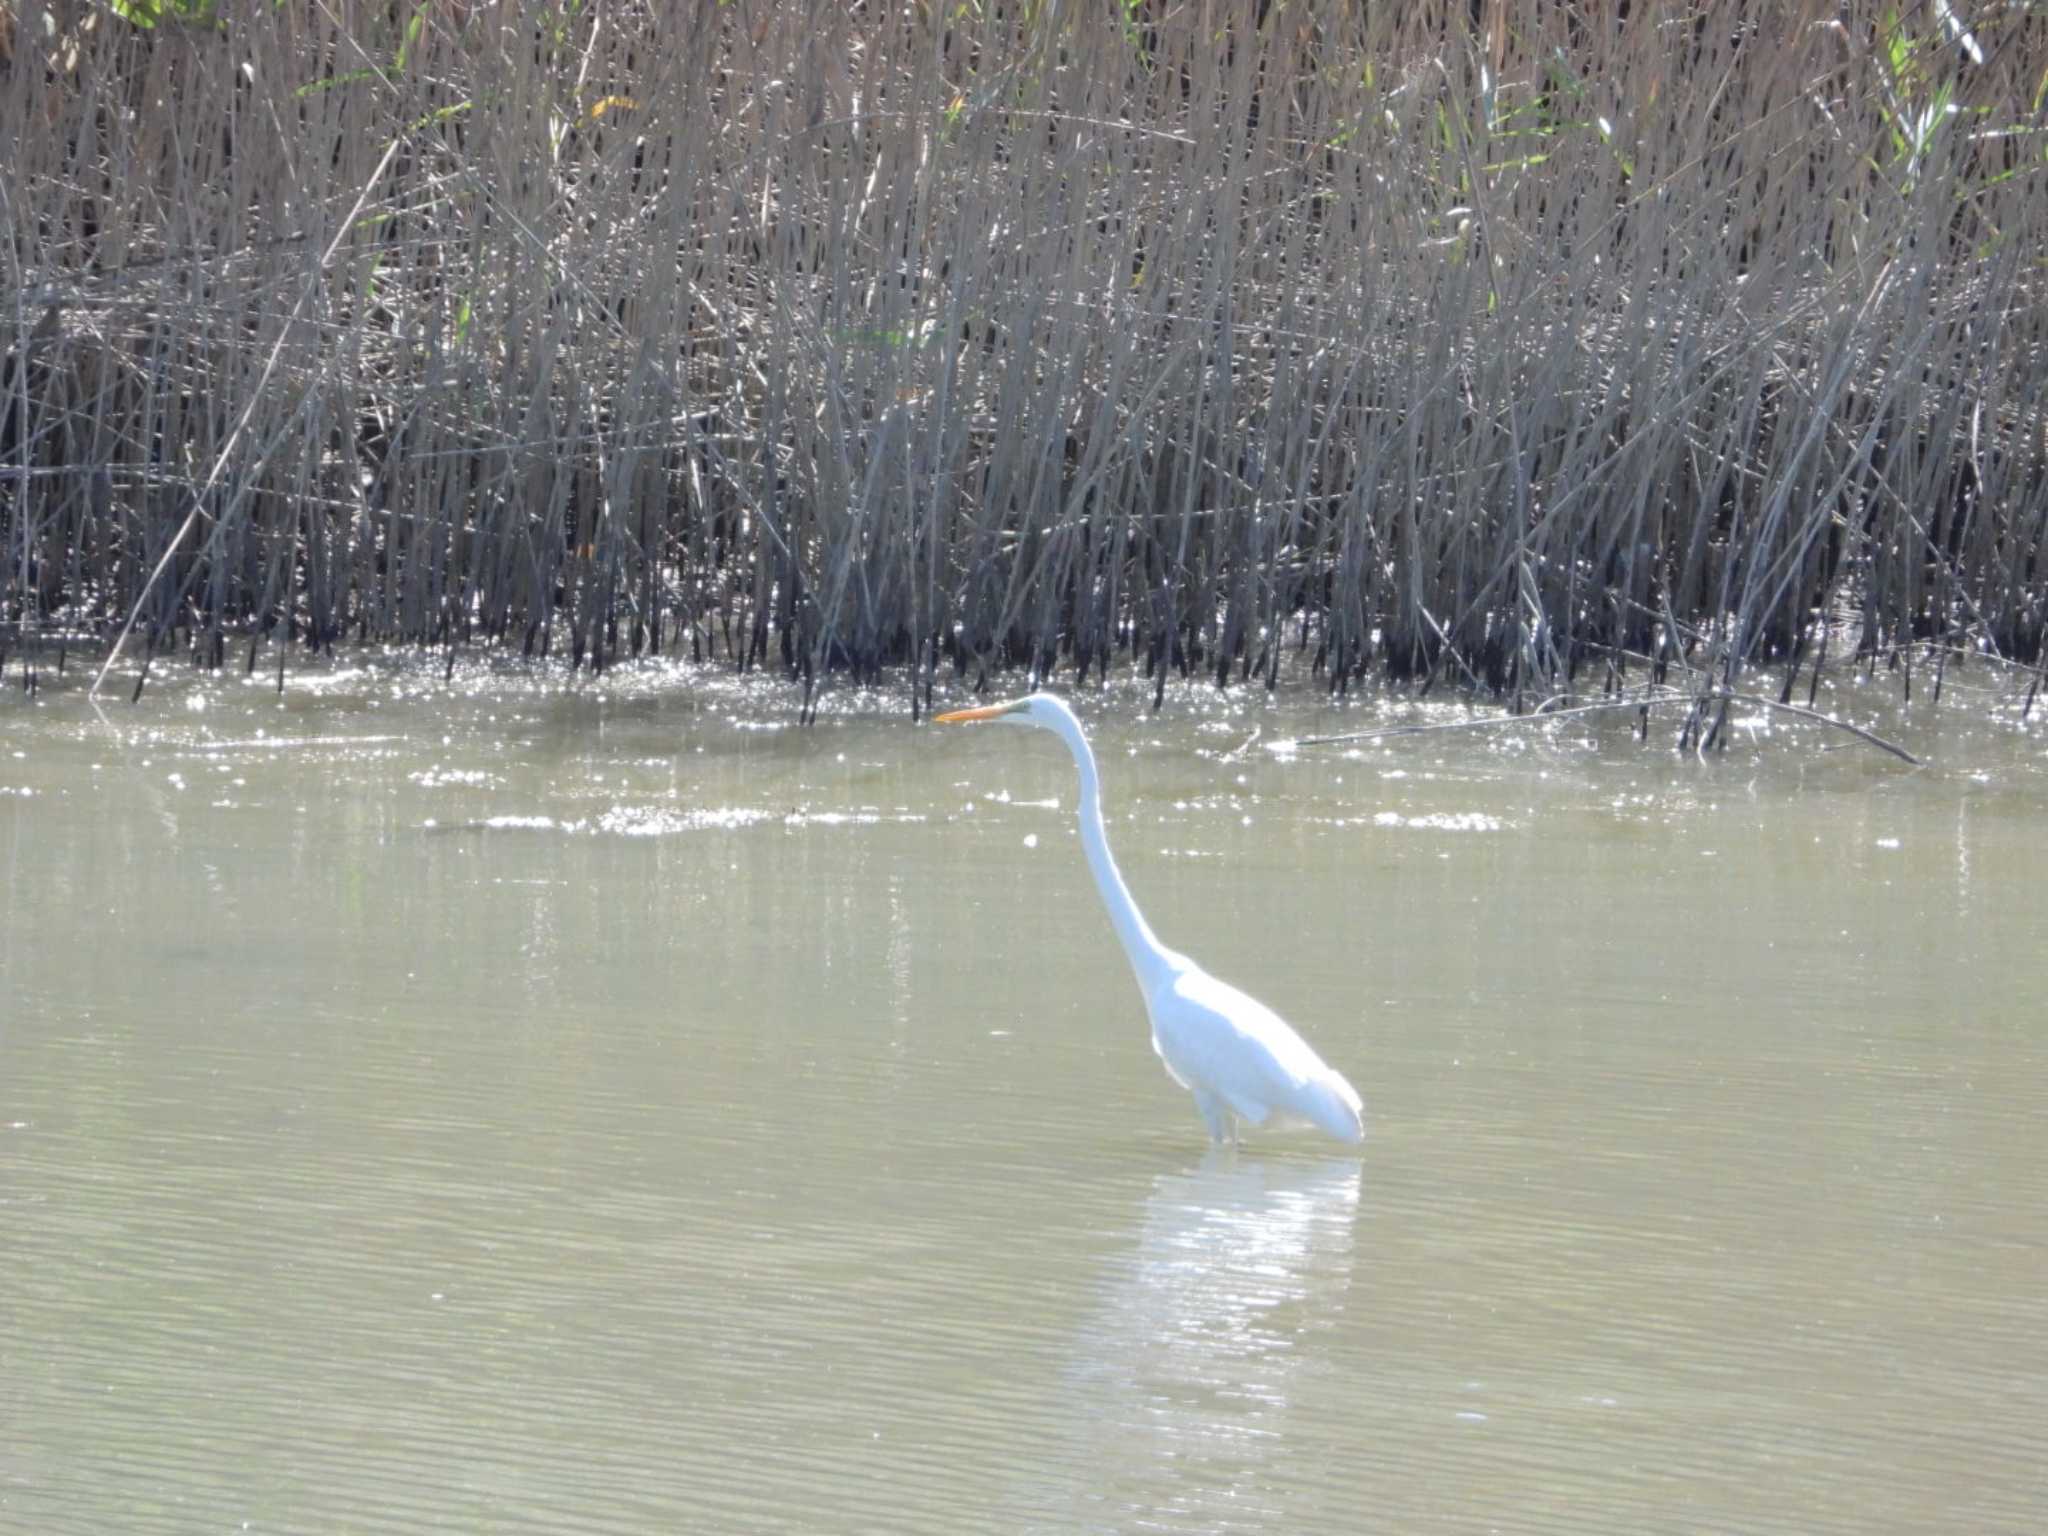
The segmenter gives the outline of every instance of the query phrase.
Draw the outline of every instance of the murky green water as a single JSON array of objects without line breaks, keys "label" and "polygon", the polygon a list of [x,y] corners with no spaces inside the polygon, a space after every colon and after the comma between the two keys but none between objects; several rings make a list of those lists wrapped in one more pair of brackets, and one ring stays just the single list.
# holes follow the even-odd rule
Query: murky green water
[{"label": "murky green water", "polygon": [[1922,770],[1782,727],[1702,764],[1584,721],[1532,735],[1406,737],[1354,754],[1268,751],[1273,741],[1408,713],[1188,689],[1152,718],[1135,691],[1088,696],[1120,859],[1160,935],[1281,1009],[1366,1095],[1364,1150],[1271,1134],[1221,1154],[1147,1048],[1141,1008],[1071,837],[1072,769],[1049,736],[911,726],[895,698],[839,697],[804,731],[784,690],[659,669],[585,681],[388,661],[293,677],[289,691],[174,675],[96,720],[76,683],[0,704],[0,1529],[28,1531],[2036,1531],[2048,1517],[2048,961],[2048,737],[1982,692],[1880,722],[1932,761]]}]

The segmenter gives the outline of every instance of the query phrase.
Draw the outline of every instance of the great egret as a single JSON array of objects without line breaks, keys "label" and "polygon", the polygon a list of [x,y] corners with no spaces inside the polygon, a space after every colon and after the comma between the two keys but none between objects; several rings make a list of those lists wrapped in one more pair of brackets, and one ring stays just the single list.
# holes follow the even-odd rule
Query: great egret
[{"label": "great egret", "polygon": [[1079,828],[1086,855],[1109,917],[1133,969],[1149,1013],[1153,1045],[1172,1079],[1191,1092],[1215,1142],[1236,1141],[1238,1120],[1257,1128],[1272,1119],[1308,1121],[1343,1142],[1355,1144],[1363,1140],[1362,1104],[1357,1091],[1272,1010],[1160,943],[1142,917],[1112,858],[1106,841],[1096,762],[1079,721],[1061,698],[1041,692],[1000,704],[939,714],[934,723],[993,721],[1048,730],[1062,739],[1075,760],[1080,784]]}]

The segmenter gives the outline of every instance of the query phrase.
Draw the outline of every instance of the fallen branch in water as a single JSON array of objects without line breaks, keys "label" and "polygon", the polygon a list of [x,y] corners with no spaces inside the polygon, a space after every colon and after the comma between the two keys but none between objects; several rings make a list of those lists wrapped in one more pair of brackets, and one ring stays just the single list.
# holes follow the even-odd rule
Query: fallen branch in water
[{"label": "fallen branch in water", "polygon": [[1751,693],[1717,689],[1699,694],[1673,692],[1538,711],[1520,715],[1501,715],[1472,720],[1389,727],[1360,732],[1305,738],[1293,743],[1298,747],[1323,746],[1442,731],[1485,729],[1544,723],[1566,717],[1616,710],[1644,710],[1665,705],[1705,705],[1720,702],[1739,702],[1785,713],[1842,730],[1916,767],[1922,761],[1903,748],[1859,726],[1818,711]]}]

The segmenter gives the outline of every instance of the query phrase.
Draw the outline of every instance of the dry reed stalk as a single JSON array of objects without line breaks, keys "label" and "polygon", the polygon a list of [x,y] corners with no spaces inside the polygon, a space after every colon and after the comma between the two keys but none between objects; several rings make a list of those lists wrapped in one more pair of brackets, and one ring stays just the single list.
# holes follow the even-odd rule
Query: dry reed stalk
[{"label": "dry reed stalk", "polygon": [[1912,7],[1651,8],[1622,20],[1540,0],[1462,7],[1090,7],[1069,14],[863,10],[812,5],[253,8],[166,4],[154,24],[23,5],[0,85],[8,303],[0,307],[0,638],[29,657],[47,636],[142,637],[219,666],[232,640],[366,641],[511,646],[596,667],[650,651],[783,668],[814,694],[832,672],[871,682],[900,667],[928,700],[941,660],[979,680],[1006,666],[1275,679],[1291,643],[1340,691],[1370,674],[1533,699],[1711,654],[1723,695],[1759,664],[1834,665],[1974,650],[2032,665],[2042,654],[2048,503],[2048,317],[2033,256],[2048,233],[2034,95],[2048,44],[2023,10],[1988,15],[1969,40]]}]

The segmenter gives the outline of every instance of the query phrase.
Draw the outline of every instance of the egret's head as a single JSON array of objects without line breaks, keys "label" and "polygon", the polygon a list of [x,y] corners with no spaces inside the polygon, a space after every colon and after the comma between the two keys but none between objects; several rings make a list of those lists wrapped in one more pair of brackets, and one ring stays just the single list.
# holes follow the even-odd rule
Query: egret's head
[{"label": "egret's head", "polygon": [[1043,693],[1034,693],[1020,698],[992,705],[943,713],[934,717],[934,723],[968,723],[992,721],[1027,727],[1056,728],[1056,723],[1062,716],[1071,717],[1065,705],[1055,696]]}]

